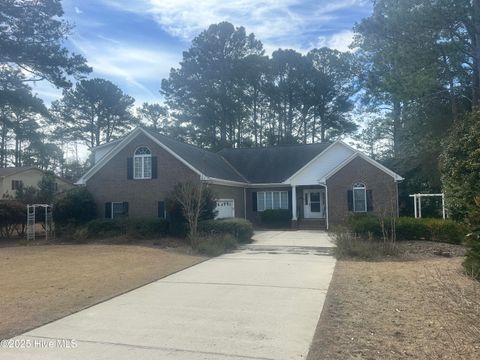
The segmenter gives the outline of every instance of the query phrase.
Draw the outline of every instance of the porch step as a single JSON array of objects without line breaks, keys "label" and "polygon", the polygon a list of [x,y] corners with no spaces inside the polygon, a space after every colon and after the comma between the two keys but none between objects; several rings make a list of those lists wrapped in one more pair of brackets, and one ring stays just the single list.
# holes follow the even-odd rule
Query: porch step
[{"label": "porch step", "polygon": [[301,230],[325,230],[326,228],[326,223],[325,219],[301,219],[298,224],[298,228]]}]

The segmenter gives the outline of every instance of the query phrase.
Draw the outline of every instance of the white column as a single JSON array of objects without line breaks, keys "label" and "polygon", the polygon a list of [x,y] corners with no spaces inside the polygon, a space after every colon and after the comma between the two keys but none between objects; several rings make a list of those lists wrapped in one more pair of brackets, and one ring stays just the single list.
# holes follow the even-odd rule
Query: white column
[{"label": "white column", "polygon": [[297,220],[297,199],[296,190],[296,186],[292,185],[292,220],[295,221]]},{"label": "white column", "polygon": [[445,204],[445,196],[443,192],[442,195],[442,213],[444,221],[446,219]]},{"label": "white column", "polygon": [[422,197],[420,195],[418,198],[418,212],[419,218],[422,218],[422,210],[421,201]]},{"label": "white column", "polygon": [[417,196],[418,195],[414,194],[414,217],[417,218],[418,218],[417,211]]}]

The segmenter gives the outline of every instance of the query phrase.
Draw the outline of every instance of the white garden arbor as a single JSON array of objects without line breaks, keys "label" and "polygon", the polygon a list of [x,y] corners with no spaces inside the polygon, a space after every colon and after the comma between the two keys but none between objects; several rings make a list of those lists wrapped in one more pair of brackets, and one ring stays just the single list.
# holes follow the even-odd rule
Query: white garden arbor
[{"label": "white garden arbor", "polygon": [[429,194],[415,193],[417,194],[412,194],[408,196],[415,198],[414,199],[414,210],[415,218],[421,218],[422,216],[422,202],[421,204],[422,197],[441,197],[442,203],[442,215],[443,219],[446,219],[445,198],[445,197],[444,193],[434,194]]},{"label": "white garden arbor", "polygon": [[[44,225],[45,241],[53,237],[54,228],[53,223],[53,213],[52,206],[47,204],[35,204],[31,205],[27,205],[27,241],[35,241],[36,229],[36,223],[37,219],[44,221]],[[37,214],[37,209],[41,209],[39,210]]]}]

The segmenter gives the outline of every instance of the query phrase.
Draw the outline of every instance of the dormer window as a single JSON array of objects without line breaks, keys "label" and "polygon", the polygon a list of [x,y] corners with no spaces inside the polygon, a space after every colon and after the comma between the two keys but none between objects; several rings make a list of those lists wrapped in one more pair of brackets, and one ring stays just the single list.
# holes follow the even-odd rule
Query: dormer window
[{"label": "dormer window", "polygon": [[151,152],[148,147],[141,146],[143,147],[139,147],[135,150],[134,157],[134,179],[152,179],[152,159]]}]

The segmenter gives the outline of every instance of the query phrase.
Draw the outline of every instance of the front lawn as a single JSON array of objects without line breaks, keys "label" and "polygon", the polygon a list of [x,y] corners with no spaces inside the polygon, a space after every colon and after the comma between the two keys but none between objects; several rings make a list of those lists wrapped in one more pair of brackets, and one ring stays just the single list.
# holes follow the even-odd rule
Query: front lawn
[{"label": "front lawn", "polygon": [[188,255],[185,251],[154,248],[149,246],[85,244],[86,245],[45,245],[22,247],[17,246],[0,248],[0,339],[8,338],[28,330],[95,304],[163,277],[204,260],[204,257]]},{"label": "front lawn", "polygon": [[[461,264],[464,251],[463,246],[428,242],[403,242],[399,244],[401,256],[397,257],[390,256],[382,260],[369,262],[350,259],[338,260],[323,310],[309,354],[308,360],[354,359],[480,359],[480,284],[463,274]],[[451,258],[443,257],[437,254],[453,256]]]}]

